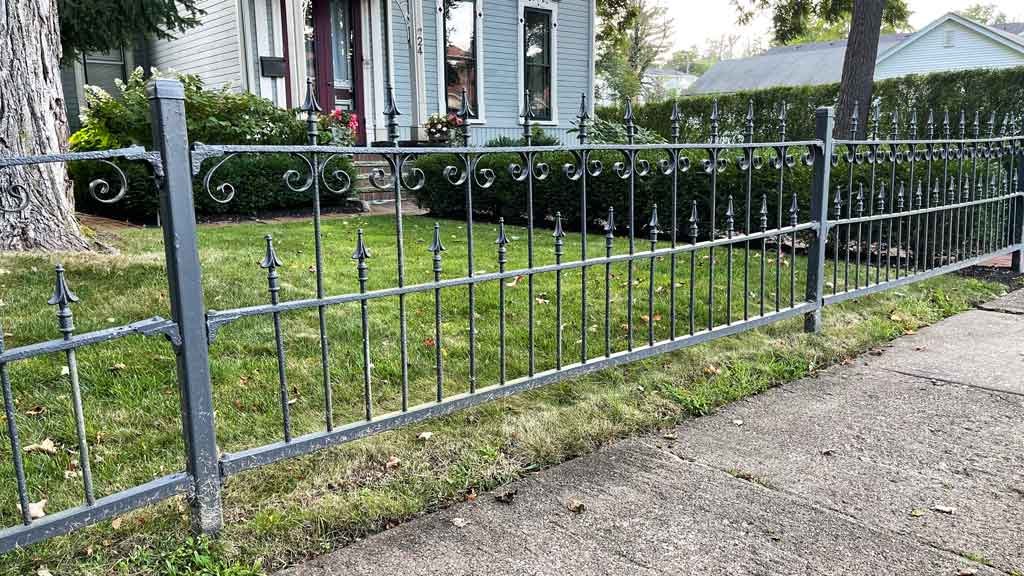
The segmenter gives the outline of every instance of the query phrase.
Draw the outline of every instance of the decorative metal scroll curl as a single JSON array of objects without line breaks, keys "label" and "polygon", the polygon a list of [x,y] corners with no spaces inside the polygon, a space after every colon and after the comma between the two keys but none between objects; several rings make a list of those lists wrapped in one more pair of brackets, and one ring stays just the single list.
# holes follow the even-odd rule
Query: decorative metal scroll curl
[{"label": "decorative metal scroll curl", "polygon": [[[113,162],[103,159],[93,159],[92,161],[99,162],[112,168],[117,178],[115,190],[106,178],[96,178],[90,181],[87,188],[91,197],[98,202],[105,204],[114,204],[124,198],[128,189],[128,180],[124,171]],[[10,213],[19,213],[28,209],[31,199],[32,191],[24,185],[12,182],[13,178],[8,172],[6,177],[0,180],[0,211]],[[0,170],[6,170],[11,167],[6,167]]]},{"label": "decorative metal scroll curl", "polygon": [[[288,155],[300,159],[305,166],[305,169],[290,169],[284,172],[282,176],[285,185],[290,191],[298,193],[306,192],[312,188],[319,177],[324,189],[333,194],[344,195],[350,192],[352,183],[350,174],[339,168],[332,169],[331,164],[345,156],[340,154],[331,154],[316,166],[309,156],[299,153],[291,153]],[[215,202],[221,204],[228,204],[236,197],[236,189],[234,183],[226,182],[214,185],[214,178],[219,169],[232,159],[243,153],[234,151],[220,159],[208,170],[203,178],[203,187],[209,197]]]},{"label": "decorative metal scroll curl", "polygon": [[583,176],[584,172],[591,177],[599,177],[604,171],[603,163],[599,160],[595,160],[591,159],[592,151],[588,150],[572,151],[575,162],[571,163],[565,163],[563,166],[563,173],[568,180],[575,182],[580,180]]},{"label": "decorative metal scroll curl", "polygon": [[510,163],[508,167],[509,172],[515,182],[524,182],[527,178],[531,176],[538,181],[544,181],[550,176],[550,167],[547,163],[541,162],[535,162],[535,153],[531,152],[520,152],[519,154],[523,163]]},{"label": "decorative metal scroll curl", "polygon": [[411,164],[412,155],[401,155],[396,157],[392,156],[385,156],[384,159],[388,166],[388,171],[380,167],[374,169],[370,174],[368,180],[375,189],[383,191],[391,190],[395,184],[396,173],[400,184],[406,190],[415,192],[423,188],[426,181],[425,172]]},{"label": "decorative metal scroll curl", "polygon": [[486,156],[486,154],[458,154],[462,164],[461,168],[454,165],[449,165],[444,168],[443,174],[448,182],[453,186],[463,186],[467,181],[471,173],[472,175],[474,184],[481,189],[488,189],[496,182],[496,175],[492,168],[479,168],[479,164],[482,158]]}]

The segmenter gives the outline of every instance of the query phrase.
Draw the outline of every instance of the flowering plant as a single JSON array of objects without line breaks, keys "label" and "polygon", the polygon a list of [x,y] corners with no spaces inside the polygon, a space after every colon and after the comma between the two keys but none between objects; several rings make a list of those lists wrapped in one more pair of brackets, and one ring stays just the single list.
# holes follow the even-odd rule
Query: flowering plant
[{"label": "flowering plant", "polygon": [[447,115],[435,113],[428,118],[424,126],[427,132],[428,137],[431,141],[444,142],[451,140],[452,138],[461,139],[464,129],[464,121],[452,112]]},{"label": "flowering plant", "polygon": [[359,128],[359,122],[357,114],[337,107],[336,109],[327,114],[320,115],[319,122],[321,131],[331,133],[331,143],[337,145],[350,145],[354,142],[356,134]]}]

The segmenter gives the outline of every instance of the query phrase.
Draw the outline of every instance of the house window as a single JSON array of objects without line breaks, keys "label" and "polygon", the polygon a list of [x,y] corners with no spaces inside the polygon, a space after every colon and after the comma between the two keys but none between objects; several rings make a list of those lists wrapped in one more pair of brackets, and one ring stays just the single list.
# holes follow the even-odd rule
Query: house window
[{"label": "house window", "polygon": [[552,98],[553,77],[552,70],[552,11],[531,8],[525,8],[524,13],[524,86],[530,93],[531,106],[536,120],[549,121],[553,119]]},{"label": "house window", "polygon": [[480,109],[478,99],[478,71],[477,48],[478,39],[477,22],[477,0],[443,0],[444,40],[445,96],[449,113],[460,110],[462,90],[466,91],[469,104],[477,118]]},{"label": "house window", "polygon": [[948,48],[955,47],[955,34],[954,30],[945,30],[944,39],[944,47]]}]

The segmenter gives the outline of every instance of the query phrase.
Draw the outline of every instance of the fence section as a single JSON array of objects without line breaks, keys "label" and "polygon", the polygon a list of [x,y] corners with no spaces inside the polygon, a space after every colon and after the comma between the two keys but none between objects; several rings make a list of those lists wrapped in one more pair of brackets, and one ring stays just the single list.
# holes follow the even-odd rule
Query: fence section
[{"label": "fence section", "polygon": [[[180,85],[159,80],[150,85],[156,153],[129,148],[96,155],[1,159],[0,170],[19,164],[121,158],[149,160],[159,183],[171,316],[75,336],[70,310],[75,298],[60,268],[52,303],[58,307],[60,339],[0,351],[6,417],[24,524],[0,531],[0,552],[77,528],[177,494],[188,494],[196,532],[214,532],[219,528],[221,480],[250,469],[584,374],[804,315],[806,330],[819,331],[825,305],[971,265],[998,254],[1013,253],[1019,270],[1024,229],[1023,142],[1015,116],[1007,115],[1000,128],[991,117],[983,132],[976,119],[969,139],[963,116],[957,138],[946,120],[938,139],[931,116],[919,141],[916,116],[911,116],[903,140],[899,116],[891,115],[889,138],[879,139],[880,113],[875,110],[868,139],[833,139],[833,110],[819,109],[814,140],[788,141],[785,105],[777,112],[777,142],[754,142],[754,111],[749,109],[743,141],[726,143],[719,136],[717,107],[710,112],[706,143],[678,142],[684,118],[673,113],[670,144],[636,144],[634,118],[627,104],[625,144],[590,144],[586,107],[581,107],[574,143],[534,147],[530,109],[523,112],[522,146],[429,148],[401,147],[397,108],[389,101],[389,145],[341,148],[317,146],[316,98],[307,97],[309,146],[188,146]],[[43,354],[66,353],[72,397],[80,408],[75,349],[129,335],[166,335],[175,351],[187,469],[100,499],[92,496],[82,411],[76,409],[85,495],[84,505],[37,519],[32,518],[15,419],[15,388],[7,373],[8,364]],[[312,293],[299,295],[274,235],[251,239],[263,256],[251,279],[266,286],[267,302],[215,311],[205,309],[192,194],[205,193],[226,204],[247,191],[218,178],[218,169],[239,155],[290,155],[307,168],[280,175],[294,192],[312,192]],[[271,325],[279,440],[222,451],[216,437],[210,365],[218,359],[215,343],[232,338],[248,321]],[[322,195],[353,193],[353,181],[333,163],[347,155],[375,162],[367,182],[394,203],[390,238],[353,231],[349,237],[326,236],[320,210]],[[300,352],[287,328],[304,314],[315,315],[315,377],[303,380],[288,361]],[[428,191],[462,218],[437,221],[424,239],[420,223],[403,215],[403,205]],[[299,386],[319,389],[316,430],[299,429],[291,396]],[[430,349],[426,367],[413,362],[417,342]],[[352,259],[344,264],[328,257],[343,242]],[[192,191],[191,176],[204,173],[204,190]]]}]

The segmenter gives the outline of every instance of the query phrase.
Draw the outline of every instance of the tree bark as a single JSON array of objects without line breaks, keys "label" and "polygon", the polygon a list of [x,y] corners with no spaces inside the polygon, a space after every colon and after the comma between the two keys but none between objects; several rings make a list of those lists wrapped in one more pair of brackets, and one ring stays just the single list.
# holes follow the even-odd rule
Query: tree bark
[{"label": "tree bark", "polygon": [[[61,44],[56,0],[0,0],[0,136],[0,156],[4,157],[60,153],[66,149],[68,126],[60,77]],[[63,162],[43,165],[12,167],[0,170],[0,250],[86,250],[91,246],[83,236],[74,214],[73,192]],[[20,209],[27,195],[27,205]]]},{"label": "tree bark", "polygon": [[867,124],[866,119],[870,111],[873,86],[873,79],[878,52],[878,46],[885,0],[856,0],[853,4],[851,29],[846,48],[838,102],[834,134],[838,138],[849,138],[851,124],[850,120],[855,104],[859,103],[859,124],[857,134],[858,139],[864,138]]}]

